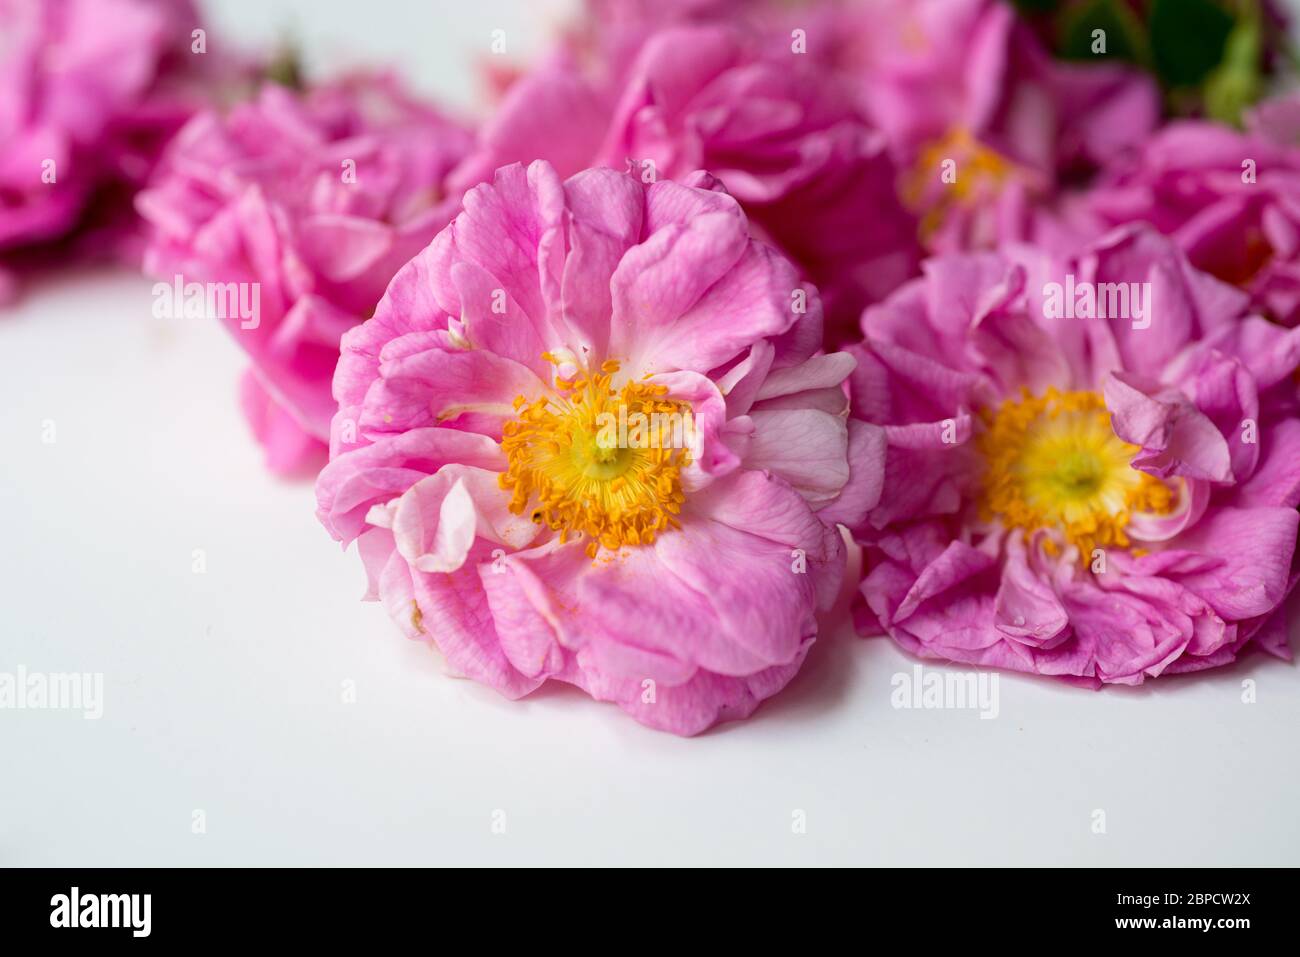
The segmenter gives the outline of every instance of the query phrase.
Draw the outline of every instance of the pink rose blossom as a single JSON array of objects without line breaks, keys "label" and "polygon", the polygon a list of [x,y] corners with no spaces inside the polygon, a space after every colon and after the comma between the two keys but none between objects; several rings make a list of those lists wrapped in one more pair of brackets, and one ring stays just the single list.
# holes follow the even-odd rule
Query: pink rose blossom
[{"label": "pink rose blossom", "polygon": [[[541,161],[505,167],[466,195],[460,216],[394,278],[372,319],[346,334],[333,388],[340,407],[332,427],[331,461],[317,480],[318,515],[335,539],[357,545],[370,579],[368,598],[382,602],[407,637],[435,643],[451,669],[517,699],[553,678],[619,705],[645,725],[692,735],[721,720],[744,717],[791,680],[816,633],[815,613],[837,594],[845,552],[835,523],[859,520],[879,494],[881,444],[862,423],[848,422],[843,382],[853,363],[844,353],[823,355],[820,303],[788,261],[751,237],[741,206],[705,174],[651,184],[610,168],[583,171],[564,181]],[[692,423],[675,441],[639,442],[605,427],[658,413]]]},{"label": "pink rose blossom", "polygon": [[165,281],[179,274],[185,282],[258,284],[259,314],[254,324],[239,316],[224,317],[253,363],[240,391],[243,408],[274,472],[295,473],[323,460],[334,406],[329,390],[342,333],[370,315],[392,276],[452,218],[459,199],[445,190],[445,176],[469,149],[470,134],[427,106],[412,99],[389,77],[356,77],[299,94],[268,84],[255,99],[222,116],[209,111],[195,117],[176,137],[154,182],[138,199],[139,210],[153,228],[145,269]]},{"label": "pink rose blossom", "polygon": [[1286,325],[1300,324],[1300,97],[1264,103],[1247,117],[1248,129],[1242,133],[1216,123],[1197,121],[1175,122],[1156,134],[1137,155],[1115,165],[1102,184],[1087,194],[1076,207],[1078,215],[1072,225],[1077,235],[1096,235],[1118,223],[1142,221],[1175,239],[1194,265],[1249,292],[1254,308]]},{"label": "pink rose blossom", "polygon": [[638,56],[616,71],[585,68],[573,56],[561,55],[514,84],[495,115],[482,129],[479,152],[458,174],[457,182],[467,188],[507,162],[547,159],[565,176],[594,165],[634,172],[645,180],[678,178],[698,169],[710,171],[742,205],[759,235],[780,247],[823,292],[831,330],[851,328],[864,304],[877,300],[915,272],[919,254],[915,220],[902,209],[895,193],[895,173],[883,139],[864,120],[848,90],[811,57],[793,52],[789,36],[766,36],[731,26],[714,24],[661,30],[637,41]]},{"label": "pink rose blossom", "polygon": [[[927,263],[924,275],[866,314],[851,385],[853,412],[888,444],[882,499],[854,532],[867,550],[860,629],[887,633],[907,650],[925,657],[1051,675],[1089,684],[1137,684],[1147,678],[1230,663],[1248,643],[1289,658],[1282,602],[1296,583],[1297,506],[1300,502],[1300,411],[1293,377],[1300,362],[1300,329],[1288,330],[1247,313],[1247,296],[1190,266],[1172,243],[1144,226],[1118,229],[1063,268],[1028,250],[940,257]],[[1089,289],[1105,304],[1106,318],[1086,318]],[[1118,284],[1131,284],[1142,305],[1123,307]]]},{"label": "pink rose blossom", "polygon": [[95,231],[94,241],[82,241],[81,249],[113,251],[129,258],[132,252],[128,196],[146,179],[164,142],[208,95],[196,81],[209,68],[204,58],[190,55],[191,31],[199,25],[192,5],[184,0],[0,0],[0,199],[0,272],[38,262],[49,243],[67,238],[74,230]]},{"label": "pink rose blossom", "polygon": [[846,5],[817,30],[845,39],[833,45],[818,38],[840,70],[851,78],[871,120],[885,134],[901,170],[904,199],[922,218],[922,233],[930,250],[945,252],[994,247],[1002,242],[1033,237],[1050,221],[1059,190],[1090,175],[1106,160],[1137,146],[1156,128],[1160,114],[1159,95],[1151,78],[1121,65],[1061,63],[1050,56],[1010,4],[996,0],[876,0],[870,3]]}]

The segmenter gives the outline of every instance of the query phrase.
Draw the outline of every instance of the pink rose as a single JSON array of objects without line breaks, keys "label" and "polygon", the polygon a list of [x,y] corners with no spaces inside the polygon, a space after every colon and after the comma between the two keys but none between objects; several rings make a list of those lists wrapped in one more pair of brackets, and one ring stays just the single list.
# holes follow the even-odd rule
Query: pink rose
[{"label": "pink rose", "polygon": [[333,388],[338,401],[329,463],[317,481],[318,515],[336,540],[356,544],[370,578],[369,599],[381,601],[407,637],[436,644],[451,669],[517,699],[554,678],[619,705],[644,724],[685,735],[749,713],[791,680],[817,632],[815,613],[833,600],[841,579],[845,550],[835,523],[858,521],[879,495],[881,444],[867,427],[848,421],[843,382],[854,362],[842,353],[823,355],[820,304],[789,261],[751,237],[742,207],[706,176],[651,184],[612,169],[588,169],[563,182],[549,163],[508,166],[465,196],[463,212],[395,278],[372,319],[346,334]]},{"label": "pink rose", "polygon": [[242,283],[257,289],[258,317],[226,316],[227,323],[253,363],[242,388],[242,404],[257,437],[266,448],[268,467],[279,473],[299,472],[323,460],[334,404],[329,391],[342,333],[370,315],[392,276],[447,223],[459,207],[459,196],[446,191],[445,176],[469,148],[469,133],[428,106],[413,99],[392,78],[359,76],[299,94],[268,84],[255,99],[221,116],[209,111],[196,116],[176,137],[151,185],[138,197],[138,208],[152,228],[145,269],[166,282],[179,275],[187,283]]}]

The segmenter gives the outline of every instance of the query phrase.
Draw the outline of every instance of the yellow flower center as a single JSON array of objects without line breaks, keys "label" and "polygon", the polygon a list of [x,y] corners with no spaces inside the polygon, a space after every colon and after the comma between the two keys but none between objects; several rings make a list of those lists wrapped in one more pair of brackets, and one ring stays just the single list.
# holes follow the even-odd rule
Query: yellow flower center
[{"label": "yellow flower center", "polygon": [[974,204],[998,194],[1007,180],[1016,175],[1019,167],[1001,154],[983,144],[965,127],[956,127],[921,148],[911,169],[903,178],[901,192],[905,203],[913,212],[921,215],[919,231],[923,239],[931,237],[943,224],[953,209]]},{"label": "yellow flower center", "polygon": [[689,462],[687,444],[692,419],[688,403],[664,398],[667,388],[642,381],[629,381],[616,391],[610,381],[619,368],[617,360],[603,362],[598,374],[581,374],[571,381],[556,377],[554,394],[529,402],[521,395],[513,403],[519,415],[504,425],[502,447],[508,458],[507,470],[498,478],[501,488],[512,492],[509,510],[518,515],[531,507],[532,520],[560,532],[562,543],[572,536],[587,536],[586,553],[594,558],[600,546],[613,551],[624,545],[651,544],[662,530],[681,527],[676,518],[685,499],[679,473]]},{"label": "yellow flower center", "polygon": [[[1024,391],[1020,400],[1007,399],[996,409],[982,412],[985,428],[975,440],[985,462],[982,513],[986,520],[999,519],[1004,526],[1032,531],[1044,528],[1057,529],[1068,543],[1075,545],[1086,563],[1096,547],[1130,547],[1127,531],[1133,513],[1169,513],[1176,504],[1173,489],[1154,477],[1131,467],[1131,460],[1140,449],[1120,439],[1114,432],[1102,396],[1090,391],[1064,392],[1050,389],[1040,397]],[[1044,546],[1054,552],[1056,544],[1048,538]]]}]

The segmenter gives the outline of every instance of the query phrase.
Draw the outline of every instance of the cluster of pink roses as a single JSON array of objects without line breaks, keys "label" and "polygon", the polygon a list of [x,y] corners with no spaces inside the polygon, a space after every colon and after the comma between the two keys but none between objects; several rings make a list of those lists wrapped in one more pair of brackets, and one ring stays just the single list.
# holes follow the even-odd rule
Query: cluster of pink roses
[{"label": "cluster of pink roses", "polygon": [[[186,124],[147,157],[132,130],[174,126],[187,67],[165,51],[188,44],[197,18],[184,2],[95,0],[111,32],[78,0],[0,0],[0,19],[20,25],[14,50],[0,49],[0,134],[17,146],[0,154],[0,257],[67,235],[105,181],[134,184],[152,275],[260,287],[258,322],[228,321],[251,361],[241,404],[275,472],[315,472],[319,519],[337,541],[356,544],[376,599],[408,637],[434,643],[453,670],[517,699],[553,678],[615,703],[646,725],[688,735],[750,712],[794,677],[843,586],[849,540],[864,553],[855,624],[924,657],[1043,674],[1094,687],[1227,664],[1249,645],[1289,658],[1285,604],[1300,575],[1300,98],[1275,97],[1251,111],[1242,130],[1199,118],[1168,122],[1152,78],[1122,64],[1057,61],[1003,0],[823,0],[801,4],[728,0],[589,0],[586,18],[545,62],[514,79],[484,123],[466,127],[381,75],[352,75],[302,89],[269,84],[232,106],[185,100]],[[38,177],[46,156],[68,171],[55,190]]]},{"label": "cluster of pink roses", "polygon": [[207,39],[191,0],[0,0],[0,304],[16,295],[19,272],[72,253],[121,256],[138,261],[141,237],[131,214],[132,194],[146,183],[165,144],[195,112],[243,83],[243,65],[218,51],[206,57]]}]

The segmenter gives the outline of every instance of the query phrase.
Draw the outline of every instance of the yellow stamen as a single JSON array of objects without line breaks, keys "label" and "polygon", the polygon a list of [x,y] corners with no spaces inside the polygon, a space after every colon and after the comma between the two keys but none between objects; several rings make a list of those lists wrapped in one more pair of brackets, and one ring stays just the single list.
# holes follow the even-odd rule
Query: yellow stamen
[{"label": "yellow stamen", "polygon": [[[995,410],[984,410],[984,428],[975,441],[985,463],[981,512],[985,520],[1000,520],[1004,526],[1032,531],[1045,528],[1057,530],[1065,541],[1078,547],[1082,561],[1089,562],[1094,548],[1131,547],[1127,532],[1131,517],[1137,513],[1167,514],[1176,506],[1176,494],[1167,484],[1130,466],[1139,448],[1123,441],[1114,432],[1103,400],[1096,392],[1063,392],[1051,389],[1039,397],[1024,391],[1020,400],[1007,399]],[[1050,554],[1056,554],[1056,543],[1049,538],[1043,543]]]},{"label": "yellow stamen", "polygon": [[515,400],[518,416],[504,425],[502,447],[508,458],[507,470],[499,476],[500,487],[512,493],[508,507],[516,515],[528,510],[533,521],[560,532],[562,542],[579,535],[587,536],[586,553],[594,558],[601,546],[613,552],[623,545],[651,544],[658,533],[680,526],[675,517],[685,499],[679,474],[690,461],[687,448],[661,442],[628,441],[627,422],[661,422],[652,415],[674,414],[689,422],[691,414],[688,403],[665,398],[667,387],[642,381],[629,381],[616,391],[610,382],[620,366],[616,360],[605,360],[597,372],[581,373],[573,381],[556,378],[553,394],[528,402],[521,397]]},{"label": "yellow stamen", "polygon": [[982,143],[965,127],[955,127],[946,134],[922,147],[911,170],[904,175],[901,185],[901,194],[906,205],[921,216],[919,230],[922,239],[927,239],[940,229],[954,208],[975,205],[999,194],[1007,181],[1020,174],[1020,168],[1001,154]]}]

